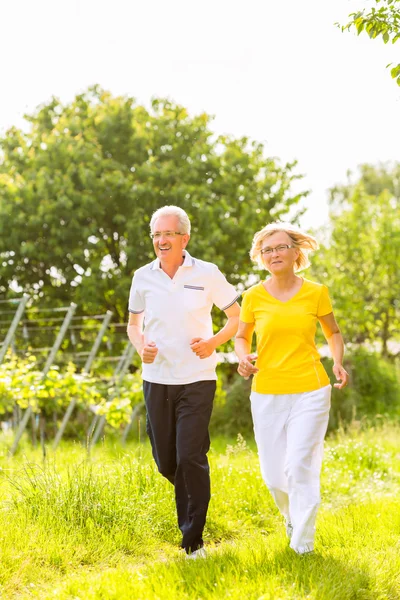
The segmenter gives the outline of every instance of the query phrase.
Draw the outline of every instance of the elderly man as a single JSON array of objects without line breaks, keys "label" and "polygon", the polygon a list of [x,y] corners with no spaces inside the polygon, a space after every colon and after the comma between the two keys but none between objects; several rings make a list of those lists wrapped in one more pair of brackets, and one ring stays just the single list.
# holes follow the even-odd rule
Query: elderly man
[{"label": "elderly man", "polygon": [[[130,292],[128,336],[142,359],[144,393],[147,412],[147,431],[151,442],[154,459],[161,474],[175,486],[175,496],[179,527],[182,533],[182,546],[190,558],[206,557],[202,537],[210,496],[210,481],[207,454],[210,442],[208,429],[216,386],[216,348],[233,337],[237,332],[239,314],[238,295],[215,265],[192,257],[186,249],[190,236],[190,221],[184,210],[175,206],[163,206],[152,215],[150,226],[156,259],[135,272]],[[227,315],[226,325],[217,333],[213,334],[211,310],[214,304]]]}]

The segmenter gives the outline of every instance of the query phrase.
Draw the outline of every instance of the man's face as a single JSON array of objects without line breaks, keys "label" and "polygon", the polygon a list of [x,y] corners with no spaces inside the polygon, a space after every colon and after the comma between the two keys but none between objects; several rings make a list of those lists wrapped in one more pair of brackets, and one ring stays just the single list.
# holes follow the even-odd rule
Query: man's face
[{"label": "man's face", "polygon": [[156,255],[163,262],[181,264],[182,260],[183,249],[186,247],[190,237],[188,234],[179,235],[181,232],[178,217],[172,215],[167,216],[162,216],[157,219],[154,224],[152,234],[160,234],[153,238],[153,244]]}]

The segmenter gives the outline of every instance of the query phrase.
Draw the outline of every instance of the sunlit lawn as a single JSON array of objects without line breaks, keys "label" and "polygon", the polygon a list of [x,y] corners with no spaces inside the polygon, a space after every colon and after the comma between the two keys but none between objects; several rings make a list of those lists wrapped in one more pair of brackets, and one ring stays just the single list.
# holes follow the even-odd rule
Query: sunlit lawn
[{"label": "sunlit lawn", "polygon": [[5,439],[1,445],[2,493],[0,521],[0,598],[115,599],[205,599],[209,598],[350,600],[354,598],[377,600],[400,599],[400,428],[387,425],[380,429],[341,435],[327,440],[323,476],[323,502],[319,516],[315,555],[297,556],[288,547],[282,522],[261,479],[253,442],[216,440],[210,452],[213,494],[205,536],[209,558],[201,561],[187,561],[179,548],[180,535],[176,526],[172,488],[155,470],[147,443],[133,444],[124,449],[111,441],[95,449],[90,456],[78,445],[64,443],[55,456],[49,451],[44,463],[39,449],[32,451],[26,441],[14,459],[7,458]]}]

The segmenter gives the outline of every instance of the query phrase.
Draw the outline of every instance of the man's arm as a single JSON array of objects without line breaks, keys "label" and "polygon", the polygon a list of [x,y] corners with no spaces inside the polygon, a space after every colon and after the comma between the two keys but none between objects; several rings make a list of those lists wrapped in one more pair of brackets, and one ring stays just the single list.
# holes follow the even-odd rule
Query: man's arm
[{"label": "man's arm", "polygon": [[130,313],[129,322],[127,329],[127,333],[130,341],[137,351],[143,362],[148,364],[153,363],[159,350],[154,342],[149,342],[146,344],[144,340],[143,330],[144,312],[138,314]]},{"label": "man's arm", "polygon": [[238,303],[236,302],[224,311],[227,317],[227,320],[223,328],[210,338],[207,340],[200,338],[193,338],[190,343],[191,348],[194,353],[202,359],[207,358],[212,354],[217,347],[234,337],[237,331],[239,322],[240,307]]}]

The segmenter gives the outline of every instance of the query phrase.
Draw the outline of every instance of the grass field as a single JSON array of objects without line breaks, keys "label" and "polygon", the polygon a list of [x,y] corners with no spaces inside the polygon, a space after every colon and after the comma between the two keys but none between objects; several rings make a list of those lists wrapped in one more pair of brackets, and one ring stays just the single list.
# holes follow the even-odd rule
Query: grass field
[{"label": "grass field", "polygon": [[0,444],[1,489],[0,536],[0,598],[77,600],[112,599],[118,600],[187,599],[196,600],[214,598],[242,599],[375,600],[400,599],[400,429],[386,424],[377,430],[357,431],[327,439],[323,473],[322,504],[317,523],[316,553],[299,557],[288,548],[282,522],[260,477],[257,456],[252,442],[215,440],[210,453],[213,495],[205,535],[208,552],[207,560],[187,561],[179,548],[180,535],[176,526],[172,488],[155,470],[147,443],[133,444],[124,449],[110,441],[96,448],[90,456],[79,446],[65,443],[54,456],[50,451],[44,463],[40,451],[23,446],[19,455],[11,460],[7,457],[4,439]]}]

